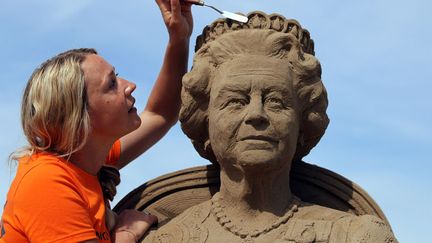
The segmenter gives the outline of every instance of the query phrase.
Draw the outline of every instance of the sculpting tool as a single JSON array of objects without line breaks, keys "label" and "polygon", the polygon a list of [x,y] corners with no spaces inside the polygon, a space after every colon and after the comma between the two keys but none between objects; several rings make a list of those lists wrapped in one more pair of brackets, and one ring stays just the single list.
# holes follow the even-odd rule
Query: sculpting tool
[{"label": "sculpting tool", "polygon": [[205,6],[211,8],[219,13],[226,18],[234,20],[239,22],[246,23],[247,23],[248,19],[246,16],[244,16],[230,12],[226,11],[222,11],[218,9],[213,6],[205,4],[205,2],[201,0],[184,0],[184,2],[185,2],[200,6]]}]

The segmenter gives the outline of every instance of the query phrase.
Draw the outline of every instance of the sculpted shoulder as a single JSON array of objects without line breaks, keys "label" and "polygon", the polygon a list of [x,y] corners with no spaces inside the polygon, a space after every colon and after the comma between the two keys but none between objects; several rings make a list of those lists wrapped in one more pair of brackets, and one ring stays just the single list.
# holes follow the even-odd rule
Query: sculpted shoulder
[{"label": "sculpted shoulder", "polygon": [[378,217],[371,215],[366,215],[358,216],[345,212],[317,205],[304,203],[297,213],[295,218],[288,223],[288,227],[284,239],[290,242],[308,242],[351,243],[391,243],[397,241],[390,227]]},{"label": "sculpted shoulder", "polygon": [[200,204],[192,207],[188,209],[176,217],[166,224],[157,229],[152,231],[144,238],[142,242],[155,243],[169,243],[192,242],[205,242],[207,238],[208,234],[208,230],[200,224],[203,223],[210,213],[210,200]]},{"label": "sculpted shoulder", "polygon": [[372,243],[389,243],[398,242],[395,237],[389,226],[379,218],[375,216],[371,215],[363,215],[361,216],[355,217],[351,220],[348,233],[348,242],[357,243],[357,242]]},{"label": "sculpted shoulder", "polygon": [[353,216],[350,213],[330,208],[319,205],[306,202],[302,202],[300,207],[298,208],[298,212],[296,212],[295,217],[300,219],[307,220],[314,220],[335,221],[341,218],[346,217]]},{"label": "sculpted shoulder", "polygon": [[338,243],[345,242],[346,237],[338,236],[339,231],[335,232],[334,229],[335,222],[347,218],[352,218],[351,214],[341,211],[325,207],[319,205],[302,202],[302,203],[295,215],[293,219],[288,222],[287,229],[282,240],[289,242],[306,242],[310,243],[315,242],[336,242]]}]

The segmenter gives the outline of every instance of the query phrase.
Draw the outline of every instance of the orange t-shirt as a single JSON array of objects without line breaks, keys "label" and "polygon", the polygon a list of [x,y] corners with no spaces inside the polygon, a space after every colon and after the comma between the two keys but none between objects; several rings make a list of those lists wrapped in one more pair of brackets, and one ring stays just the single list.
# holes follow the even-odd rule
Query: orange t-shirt
[{"label": "orange t-shirt", "polygon": [[[109,232],[105,224],[105,206],[101,187],[97,177],[86,172],[64,159],[56,157],[49,153],[44,152],[20,159],[16,176],[9,190],[2,218],[2,225],[0,235],[0,242],[78,242],[87,240],[96,239],[100,242],[111,242]],[[113,165],[120,157],[120,144],[118,140],[112,147],[106,163]]]}]

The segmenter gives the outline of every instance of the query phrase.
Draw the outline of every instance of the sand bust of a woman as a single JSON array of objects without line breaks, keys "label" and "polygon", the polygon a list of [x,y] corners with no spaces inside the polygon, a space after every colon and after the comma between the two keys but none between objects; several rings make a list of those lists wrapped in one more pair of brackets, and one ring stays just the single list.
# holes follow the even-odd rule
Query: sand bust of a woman
[{"label": "sand bust of a woman", "polygon": [[313,43],[298,23],[286,21],[265,23],[261,20],[251,19],[247,27],[223,20],[218,20],[211,30],[207,28],[199,40],[192,70],[183,78],[182,108],[180,118],[184,132],[190,137],[200,155],[220,165],[220,190],[209,200],[190,208],[146,237],[143,242],[336,242],[397,242],[390,228],[379,218],[369,215],[358,216],[303,201],[290,191],[290,170],[293,164],[307,154],[318,143],[329,122],[326,114],[327,96],[321,78],[321,66],[313,54]]}]

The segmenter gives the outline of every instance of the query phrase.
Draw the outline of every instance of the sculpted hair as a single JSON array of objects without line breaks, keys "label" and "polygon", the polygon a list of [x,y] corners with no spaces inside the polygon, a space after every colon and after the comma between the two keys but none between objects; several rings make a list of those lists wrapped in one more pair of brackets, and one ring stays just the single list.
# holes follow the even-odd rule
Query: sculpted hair
[{"label": "sculpted hair", "polygon": [[74,49],[60,54],[44,62],[39,67],[35,69],[28,82],[23,95],[21,109],[21,122],[23,130],[29,145],[14,152],[9,158],[16,160],[22,157],[30,155],[36,152],[46,151],[54,153],[65,158],[81,148],[85,143],[90,130],[90,120],[87,108],[87,101],[83,70],[81,68],[81,64],[89,54],[97,54],[95,49]]},{"label": "sculpted hair", "polygon": [[[300,130],[294,160],[301,160],[318,142],[323,135],[329,122],[326,112],[328,103],[326,91],[321,80],[321,67],[319,62],[313,55],[313,42],[309,41],[312,45],[305,46],[296,33],[285,33],[271,29],[256,28],[258,29],[245,29],[223,32],[216,37],[208,38],[207,43],[202,43],[205,37],[206,29],[196,42],[200,45],[195,55],[192,70],[183,77],[182,104],[180,115],[181,126],[186,135],[191,139],[194,146],[200,155],[214,163],[217,162],[212,150],[209,140],[208,127],[208,108],[210,92],[216,71],[223,63],[235,59],[240,56],[254,58],[267,57],[276,58],[286,63],[286,67],[290,69],[293,74],[293,84],[300,106]],[[305,48],[309,53],[305,53]]]}]

